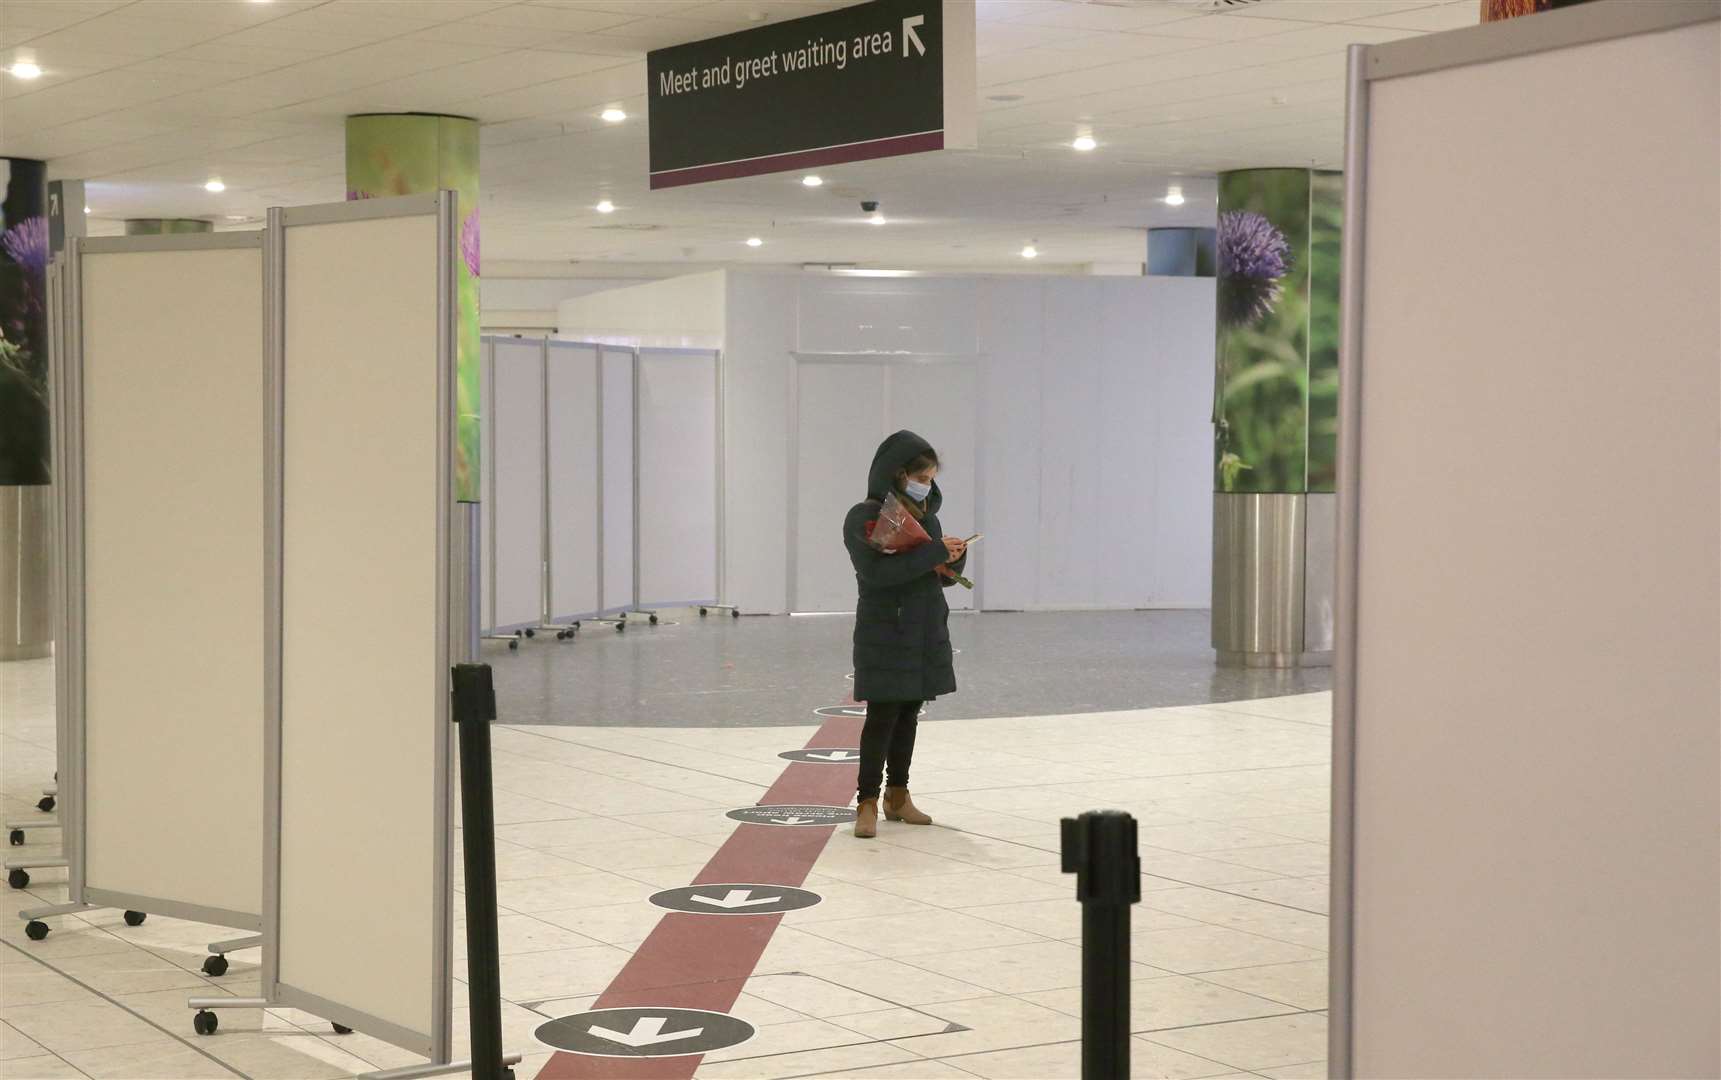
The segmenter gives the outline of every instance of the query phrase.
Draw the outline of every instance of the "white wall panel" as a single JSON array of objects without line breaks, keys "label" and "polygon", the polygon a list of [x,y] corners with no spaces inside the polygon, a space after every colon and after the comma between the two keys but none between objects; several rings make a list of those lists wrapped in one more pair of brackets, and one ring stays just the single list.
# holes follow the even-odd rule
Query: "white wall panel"
[{"label": "white wall panel", "polygon": [[1047,280],[1044,305],[1046,314],[1042,359],[1047,376],[1041,380],[1040,514],[1038,528],[1040,572],[1035,607],[1099,606],[1128,600],[1100,589],[1102,540],[1095,527],[1108,520],[1113,498],[1128,501],[1128,493],[1106,486],[1101,425],[1102,408],[1106,400],[1103,372],[1104,337],[1101,327],[1101,297],[1097,282],[1074,279]]},{"label": "white wall panel", "polygon": [[[938,518],[946,536],[967,537],[976,531],[977,435],[976,431],[977,379],[973,363],[894,363],[887,366],[888,407],[885,427],[890,431],[906,429],[916,431],[931,443],[942,459],[937,481],[944,498]],[[952,609],[974,608],[974,593],[958,584],[945,592]],[[985,572],[985,542],[977,546],[966,568],[971,581]]]},{"label": "white wall panel", "polygon": [[599,531],[599,407],[596,347],[550,341],[547,356],[548,419],[550,614],[557,621],[593,614],[599,607],[600,556]]},{"label": "white wall panel", "polygon": [[843,526],[848,509],[866,498],[869,466],[880,440],[888,433],[886,367],[876,364],[803,362],[798,365],[796,389],[799,421],[795,464],[796,563],[793,609],[799,611],[853,611],[858,596],[855,575],[844,545]]},{"label": "white wall panel", "polygon": [[605,610],[621,610],[632,606],[635,589],[635,538],[634,353],[629,349],[605,348],[600,351],[602,429],[600,486],[602,518],[602,603]]},{"label": "white wall panel", "polygon": [[638,369],[639,593],[644,606],[718,601],[718,358],[716,352],[691,352],[642,349]]},{"label": "white wall panel", "polygon": [[[429,1040],[436,1029],[438,917],[437,860],[444,841],[438,752],[446,743],[447,656],[439,639],[439,497],[446,495],[438,459],[438,227],[435,215],[291,226],[286,231],[283,512],[279,980],[282,988],[327,999]],[[386,918],[354,920],[355,905],[386,905]]]},{"label": "white wall panel", "polygon": [[132,897],[142,910],[210,919],[255,930],[260,924],[263,832],[263,264],[261,247],[90,254],[83,261],[83,337],[85,776],[85,887]]},{"label": "white wall panel", "polygon": [[727,465],[725,532],[725,582],[729,595],[723,599],[749,612],[786,612],[789,608],[788,585],[791,430],[790,394],[792,355],[795,346],[800,279],[781,275],[728,274],[724,363],[724,428]]},{"label": "white wall panel", "polygon": [[[1362,272],[1360,418],[1350,459],[1356,470],[1354,659],[1340,670],[1354,680],[1353,1073],[1358,1076],[1711,1077],[1721,1073],[1721,860],[1721,726],[1717,726],[1721,525],[1721,338],[1715,314],[1721,279],[1721,22],[1706,23],[1374,81],[1370,85]],[[1448,37],[1474,43],[1658,15],[1655,5],[1591,4]]]},{"label": "white wall panel", "polygon": [[484,405],[484,416],[494,432],[487,446],[491,459],[482,466],[491,479],[488,511],[490,556],[487,560],[492,576],[493,629],[502,631],[538,625],[542,617],[543,513],[544,502],[543,347],[540,342],[506,339],[493,343],[491,396]]},{"label": "white wall panel", "polygon": [[978,312],[981,390],[979,483],[984,499],[980,526],[989,534],[976,554],[986,570],[976,582],[986,608],[1024,610],[1037,604],[1040,557],[1039,533],[1041,489],[1041,384],[1043,378],[1060,376],[1045,373],[1044,288],[1034,277],[991,281],[980,291]]}]

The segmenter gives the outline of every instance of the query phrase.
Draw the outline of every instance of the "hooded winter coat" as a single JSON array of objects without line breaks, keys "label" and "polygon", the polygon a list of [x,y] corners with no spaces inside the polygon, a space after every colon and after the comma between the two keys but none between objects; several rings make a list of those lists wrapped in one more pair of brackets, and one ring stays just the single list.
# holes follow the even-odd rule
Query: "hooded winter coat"
[{"label": "hooded winter coat", "polygon": [[[859,593],[853,642],[854,697],[863,702],[928,701],[957,690],[948,627],[948,606],[942,590],[953,582],[935,571],[948,558],[937,514],[943,499],[935,480],[920,520],[932,542],[895,554],[885,554],[868,544],[867,524],[877,519],[884,495],[896,490],[896,477],[914,458],[931,450],[927,441],[910,431],[899,431],[882,442],[869,469],[867,499],[851,508],[844,523],[844,542],[856,572]],[[961,572],[966,556],[951,567]]]}]

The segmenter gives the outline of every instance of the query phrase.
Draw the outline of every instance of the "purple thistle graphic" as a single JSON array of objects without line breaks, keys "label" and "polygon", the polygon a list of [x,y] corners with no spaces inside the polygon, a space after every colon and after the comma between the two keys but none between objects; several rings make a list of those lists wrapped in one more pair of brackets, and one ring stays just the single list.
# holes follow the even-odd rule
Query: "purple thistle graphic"
[{"label": "purple thistle graphic", "polygon": [[362,190],[348,189],[346,196],[347,201],[353,201],[374,198],[370,193]]},{"label": "purple thistle graphic", "polygon": [[461,254],[472,277],[476,278],[480,277],[480,240],[479,211],[476,207],[463,224],[460,237]]},{"label": "purple thistle graphic", "polygon": [[1282,293],[1281,280],[1291,268],[1292,258],[1287,238],[1263,215],[1253,211],[1230,211],[1220,214],[1217,231],[1218,265],[1218,316],[1221,326],[1236,327],[1258,322],[1273,310]]},{"label": "purple thistle graphic", "polygon": [[31,277],[36,278],[44,274],[49,260],[49,230],[45,216],[35,215],[24,219],[0,235],[0,249]]}]

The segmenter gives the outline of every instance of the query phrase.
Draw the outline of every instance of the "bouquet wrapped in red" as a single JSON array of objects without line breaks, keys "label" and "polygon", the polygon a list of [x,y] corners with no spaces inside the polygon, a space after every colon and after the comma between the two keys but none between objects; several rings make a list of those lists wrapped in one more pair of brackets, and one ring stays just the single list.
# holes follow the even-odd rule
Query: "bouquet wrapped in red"
[{"label": "bouquet wrapped in red", "polygon": [[[882,503],[877,519],[867,523],[866,533],[869,544],[887,554],[896,554],[931,542],[931,538],[919,521],[892,492],[887,494]],[[936,566],[936,572],[969,589],[974,587],[972,581],[955,572],[947,563]]]}]

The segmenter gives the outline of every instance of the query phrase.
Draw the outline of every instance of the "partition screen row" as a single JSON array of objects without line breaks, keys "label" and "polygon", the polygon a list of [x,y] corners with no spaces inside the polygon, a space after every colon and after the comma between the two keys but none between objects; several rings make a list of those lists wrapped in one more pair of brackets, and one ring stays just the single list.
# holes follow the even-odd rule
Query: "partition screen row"
[{"label": "partition screen row", "polygon": [[720,599],[721,476],[720,355],[712,350],[636,349],[586,343],[494,337],[484,340],[485,432],[482,610],[486,632],[501,633],[660,606],[714,604]]},{"label": "partition screen row", "polygon": [[460,588],[456,536],[472,513],[453,501],[455,196],[447,193],[271,211],[265,230],[211,235],[74,240],[51,274],[55,431],[61,793],[70,899],[263,932],[261,1001],[303,1009],[447,1063],[452,1047],[450,664],[463,658],[476,618]]}]

